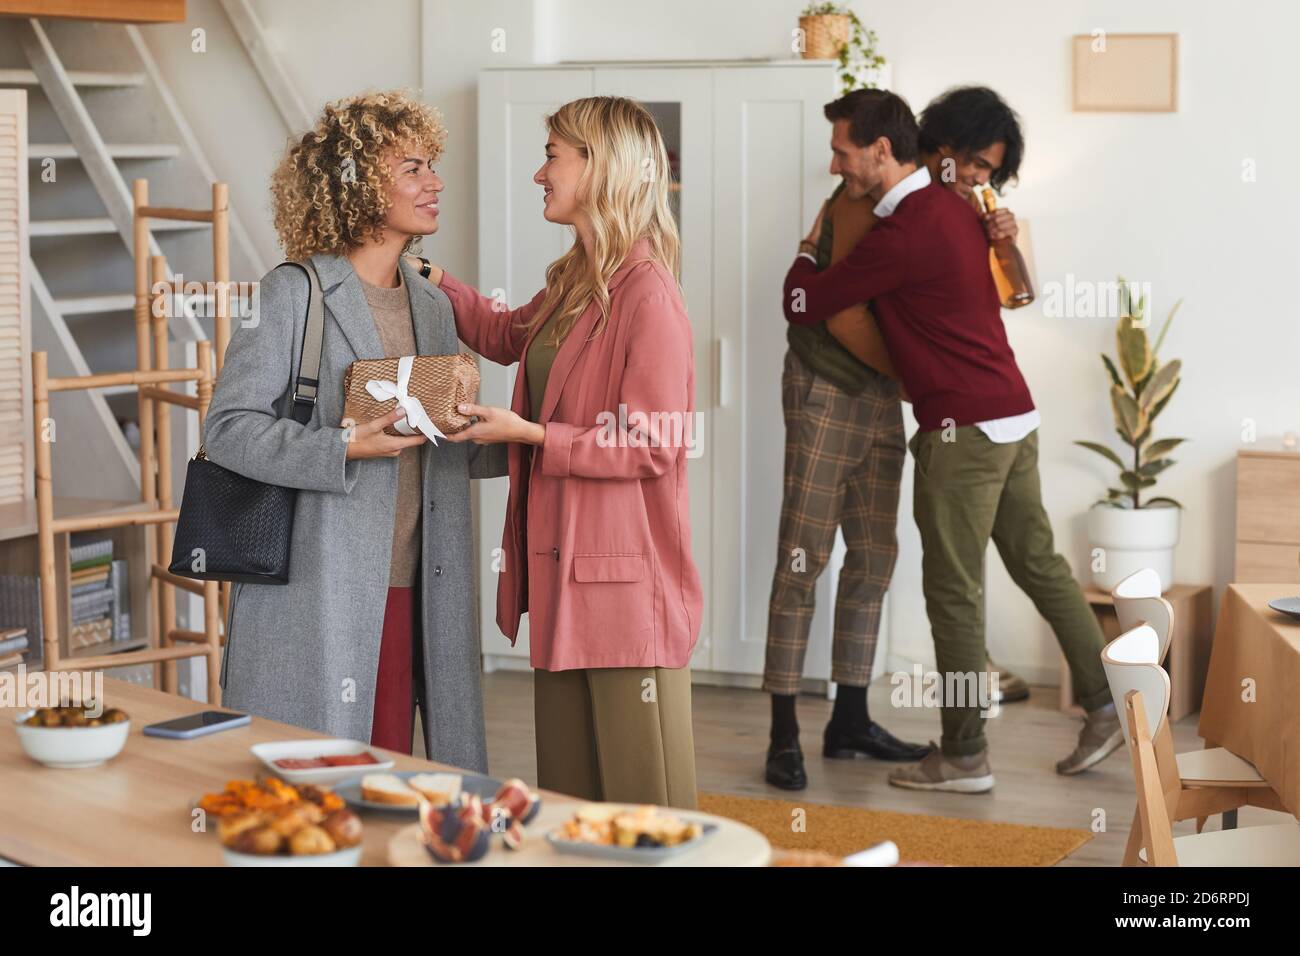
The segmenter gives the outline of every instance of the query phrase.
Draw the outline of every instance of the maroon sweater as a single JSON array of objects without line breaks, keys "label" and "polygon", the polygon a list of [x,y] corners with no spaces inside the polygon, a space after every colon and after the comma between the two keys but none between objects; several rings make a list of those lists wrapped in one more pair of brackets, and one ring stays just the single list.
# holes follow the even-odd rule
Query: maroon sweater
[{"label": "maroon sweater", "polygon": [[946,187],[933,183],[904,197],[890,216],[880,219],[846,258],[820,272],[807,257],[799,256],[787,274],[785,285],[785,316],[792,323],[811,325],[823,322],[849,306],[869,301],[890,354],[913,404],[921,430],[943,429],[948,418],[956,425],[968,425],[1030,412],[1035,406],[1007,339],[989,263],[989,246],[984,229],[969,204]]}]

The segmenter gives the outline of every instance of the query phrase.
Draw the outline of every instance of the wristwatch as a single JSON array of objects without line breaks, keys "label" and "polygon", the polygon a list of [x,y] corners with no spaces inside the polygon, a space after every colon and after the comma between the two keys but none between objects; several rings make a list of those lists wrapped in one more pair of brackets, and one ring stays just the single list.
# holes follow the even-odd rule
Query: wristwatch
[{"label": "wristwatch", "polygon": [[431,277],[431,264],[429,260],[423,257],[417,257],[420,262],[420,275],[427,279]]}]

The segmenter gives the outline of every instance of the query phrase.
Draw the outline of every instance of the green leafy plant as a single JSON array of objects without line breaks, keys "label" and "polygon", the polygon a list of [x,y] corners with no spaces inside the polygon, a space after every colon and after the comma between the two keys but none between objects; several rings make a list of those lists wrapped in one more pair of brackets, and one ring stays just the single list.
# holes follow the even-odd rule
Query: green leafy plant
[{"label": "green leafy plant", "polygon": [[1182,300],[1174,304],[1153,346],[1149,341],[1145,313],[1147,306],[1145,294],[1133,303],[1128,283],[1120,276],[1118,301],[1121,315],[1116,331],[1118,362],[1103,353],[1102,360],[1111,380],[1110,395],[1117,433],[1127,447],[1125,451],[1128,462],[1106,445],[1085,441],[1074,442],[1100,455],[1120,469],[1120,488],[1108,488],[1106,499],[1100,503],[1122,508],[1136,509],[1156,505],[1182,506],[1176,500],[1166,497],[1141,498],[1142,493],[1154,485],[1159,474],[1175,463],[1167,454],[1187,439],[1177,437],[1152,441],[1153,424],[1180,384],[1181,362],[1177,359],[1161,363],[1158,353]]},{"label": "green leafy plant", "polygon": [[[840,68],[841,92],[846,94],[859,86],[858,77],[863,70],[876,70],[887,62],[877,51],[878,38],[874,31],[864,27],[854,11],[846,6],[831,2],[809,2],[802,12],[802,16],[845,16],[849,18],[850,31],[847,43],[839,49],[838,60]],[[867,80],[863,88],[875,88],[875,83]]]}]

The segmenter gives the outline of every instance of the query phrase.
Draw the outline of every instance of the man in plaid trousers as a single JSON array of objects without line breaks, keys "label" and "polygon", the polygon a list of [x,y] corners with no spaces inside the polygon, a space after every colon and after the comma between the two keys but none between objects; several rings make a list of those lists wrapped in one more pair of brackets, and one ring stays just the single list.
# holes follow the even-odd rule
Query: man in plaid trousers
[{"label": "man in plaid trousers", "polygon": [[[765,775],[769,784],[788,790],[803,789],[807,783],[795,711],[814,606],[814,587],[830,556],[837,528],[843,531],[847,553],[839,578],[834,621],[832,677],[838,688],[833,713],[823,737],[823,756],[836,759],[863,756],[911,762],[923,758],[930,748],[900,741],[869,717],[866,701],[884,596],[898,555],[895,529],[905,449],[905,436],[897,381],[859,361],[830,334],[825,323],[809,326],[789,324],[782,388],[785,428],[784,483],[777,564],[771,591],[763,689],[772,695],[772,726]],[[852,216],[841,186],[831,200],[818,242],[818,268],[830,265],[835,215]]]}]

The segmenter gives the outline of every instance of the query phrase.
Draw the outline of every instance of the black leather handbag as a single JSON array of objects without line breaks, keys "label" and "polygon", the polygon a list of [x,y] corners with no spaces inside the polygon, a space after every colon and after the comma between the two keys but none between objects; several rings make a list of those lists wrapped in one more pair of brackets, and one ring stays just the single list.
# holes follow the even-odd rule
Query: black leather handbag
[{"label": "black leather handbag", "polygon": [[[288,581],[291,539],[297,489],[264,483],[228,470],[207,458],[203,446],[188,464],[181,505],[175,531],[170,572],[192,579],[287,585]],[[298,369],[290,384],[292,399],[290,417],[302,425],[309,422],[316,400],[323,340],[324,310],[318,275],[309,260],[304,263],[285,263],[302,269],[309,282],[308,308]]]}]

